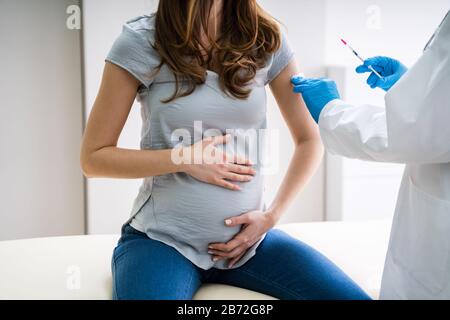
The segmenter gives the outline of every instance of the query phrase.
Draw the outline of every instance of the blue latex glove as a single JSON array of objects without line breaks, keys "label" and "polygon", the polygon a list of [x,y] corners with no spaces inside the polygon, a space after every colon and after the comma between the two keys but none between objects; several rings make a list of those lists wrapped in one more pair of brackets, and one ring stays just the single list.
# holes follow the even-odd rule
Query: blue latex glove
[{"label": "blue latex glove", "polygon": [[303,78],[299,76],[295,76],[290,80],[294,86],[293,92],[297,93],[301,93],[306,104],[314,120],[318,123],[320,115],[325,106],[331,101],[336,99],[340,99],[340,95],[335,82],[329,79],[311,79]]},{"label": "blue latex glove", "polygon": [[[378,87],[386,91],[390,90],[397,82],[408,70],[402,63],[394,59],[387,57],[377,56],[379,57],[370,58],[364,61],[364,64],[357,67],[356,70],[357,73],[365,73],[370,72],[371,74],[367,81],[368,85],[373,89]],[[367,67],[371,66],[384,78],[380,78],[377,76]]]}]

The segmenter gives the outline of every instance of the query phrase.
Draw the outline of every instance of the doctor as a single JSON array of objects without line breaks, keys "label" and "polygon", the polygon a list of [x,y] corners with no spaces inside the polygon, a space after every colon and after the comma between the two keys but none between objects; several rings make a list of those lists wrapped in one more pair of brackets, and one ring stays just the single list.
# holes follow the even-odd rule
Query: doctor
[{"label": "doctor", "polygon": [[372,66],[384,77],[380,79],[373,74],[369,76],[368,83],[372,88],[379,87],[388,92],[385,98],[386,108],[368,105],[354,106],[341,100],[335,83],[326,79],[308,79],[297,77],[292,78],[295,92],[301,93],[312,115],[318,123],[325,146],[331,153],[357,159],[407,164],[398,200],[384,272],[381,291],[381,299],[450,299],[450,21],[449,12],[428,44],[422,57],[409,71],[398,61],[383,56],[370,59],[356,69],[358,73],[370,72],[367,66]]}]

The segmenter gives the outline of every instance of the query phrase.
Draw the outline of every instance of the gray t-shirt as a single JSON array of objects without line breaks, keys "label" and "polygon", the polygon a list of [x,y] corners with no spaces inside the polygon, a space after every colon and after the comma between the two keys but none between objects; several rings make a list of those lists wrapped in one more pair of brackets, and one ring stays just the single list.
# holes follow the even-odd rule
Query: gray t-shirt
[{"label": "gray t-shirt", "polygon": [[[183,144],[191,144],[201,140],[203,134],[212,135],[232,134],[234,143],[232,148],[226,147],[229,152],[251,157],[258,173],[251,182],[240,184],[242,191],[232,191],[213,185],[201,182],[184,173],[171,174],[155,177],[149,177],[144,180],[134,204],[129,223],[137,230],[145,233],[151,238],[162,242],[176,249],[198,267],[207,270],[211,268],[228,269],[225,261],[214,263],[208,253],[208,244],[230,241],[241,229],[225,227],[224,219],[251,211],[264,209],[263,196],[264,186],[263,175],[261,171],[265,153],[266,105],[266,86],[287,66],[294,54],[283,34],[282,47],[276,53],[268,57],[266,67],[258,71],[255,79],[251,84],[252,91],[248,99],[243,100],[232,98],[220,89],[217,73],[207,71],[206,83],[197,87],[191,95],[166,103],[160,102],[173,94],[175,87],[174,76],[165,64],[159,71],[155,73],[155,69],[160,63],[160,57],[153,47],[155,30],[154,15],[137,17],[124,25],[122,34],[117,39],[107,57],[106,61],[113,63],[128,71],[142,83],[138,96],[141,106],[143,123],[141,141],[141,149],[146,150],[172,149],[179,146],[181,137],[174,133],[181,129],[190,134],[190,140],[183,134]],[[249,250],[240,262],[234,268],[240,267],[253,257],[261,240]]]}]

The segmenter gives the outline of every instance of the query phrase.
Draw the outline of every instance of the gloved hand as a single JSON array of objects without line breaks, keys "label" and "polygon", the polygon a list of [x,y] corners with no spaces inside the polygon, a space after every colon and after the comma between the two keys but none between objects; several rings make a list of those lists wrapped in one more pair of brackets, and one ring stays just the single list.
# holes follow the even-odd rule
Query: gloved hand
[{"label": "gloved hand", "polygon": [[331,101],[336,99],[340,99],[340,95],[335,82],[329,79],[311,79],[303,78],[299,76],[295,76],[290,80],[294,86],[293,92],[297,93],[301,93],[306,104],[314,120],[318,123],[320,115],[325,106]]},{"label": "gloved hand", "polygon": [[[388,57],[376,56],[378,57],[370,58],[364,61],[364,64],[357,67],[356,70],[357,73],[361,73],[372,72],[367,81],[368,85],[373,89],[378,87],[386,91],[390,90],[395,84],[408,70],[402,63],[394,59]],[[381,79],[370,70],[368,66],[372,66],[383,78]]]}]

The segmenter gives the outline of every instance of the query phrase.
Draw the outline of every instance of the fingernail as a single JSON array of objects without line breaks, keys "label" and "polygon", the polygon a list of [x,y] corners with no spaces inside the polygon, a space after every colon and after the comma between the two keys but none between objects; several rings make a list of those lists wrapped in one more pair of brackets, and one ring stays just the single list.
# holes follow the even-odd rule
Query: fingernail
[{"label": "fingernail", "polygon": [[207,248],[213,250],[214,250],[214,247],[212,245]]},{"label": "fingernail", "polygon": [[209,252],[207,253],[212,255],[213,253],[213,251],[207,251]]},{"label": "fingernail", "polygon": [[219,258],[215,257],[214,259],[213,257],[213,262],[215,262],[219,261]]},{"label": "fingernail", "polygon": [[228,219],[226,220],[225,221],[226,226],[227,225],[231,225],[232,224],[232,220]]}]

